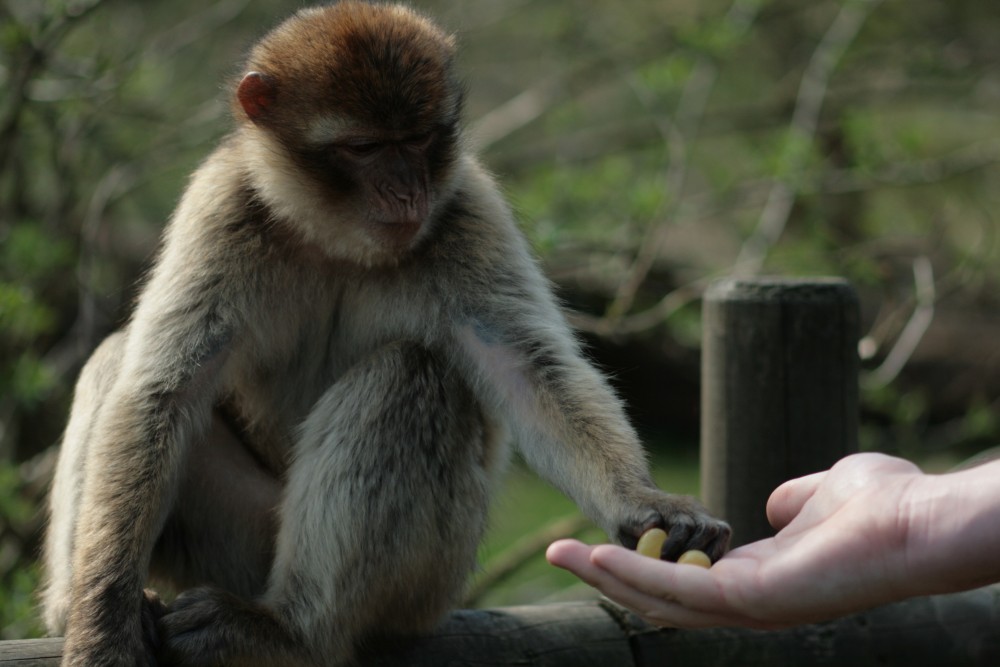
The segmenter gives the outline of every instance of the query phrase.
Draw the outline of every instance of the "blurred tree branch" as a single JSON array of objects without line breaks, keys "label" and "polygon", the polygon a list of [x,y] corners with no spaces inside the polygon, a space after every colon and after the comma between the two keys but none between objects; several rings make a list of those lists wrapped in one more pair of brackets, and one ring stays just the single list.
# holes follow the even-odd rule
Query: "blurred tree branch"
[{"label": "blurred tree branch", "polygon": [[871,12],[877,7],[881,0],[844,0],[836,17],[813,53],[801,80],[790,125],[783,172],[773,184],[754,231],[744,243],[735,261],[732,272],[735,276],[759,274],[770,248],[775,244],[785,228],[795,199],[798,180],[810,157],[819,122],[820,114],[833,72]]},{"label": "blurred tree branch", "polygon": [[61,12],[41,18],[36,26],[24,21],[20,21],[7,4],[0,5],[0,14],[12,29],[18,31],[14,46],[8,60],[11,66],[7,76],[6,92],[3,105],[0,109],[0,172],[4,171],[15,153],[13,148],[22,112],[28,99],[28,89],[38,73],[43,69],[60,42],[75,25],[83,21],[87,15],[101,5],[104,0],[79,0],[64,5]]},{"label": "blurred tree branch", "polygon": [[[695,140],[718,74],[716,65],[710,57],[703,55],[697,59],[681,93],[673,120],[660,116],[655,116],[655,124],[670,152],[664,185],[666,210],[657,213],[665,222],[648,226],[646,235],[640,243],[635,257],[596,331],[607,334],[623,330],[622,320],[632,307],[638,290],[646,278],[654,262],[660,255],[667,236],[668,225],[683,198],[688,168],[688,155],[687,144]],[[722,21],[722,30],[728,32],[733,43],[737,42],[750,30],[761,3],[757,0],[735,0]],[[641,104],[648,110],[652,107],[648,92],[634,76],[627,76],[628,80]],[[683,301],[692,290],[688,288],[664,297],[672,303],[665,307],[669,312],[675,308],[672,302]]]}]

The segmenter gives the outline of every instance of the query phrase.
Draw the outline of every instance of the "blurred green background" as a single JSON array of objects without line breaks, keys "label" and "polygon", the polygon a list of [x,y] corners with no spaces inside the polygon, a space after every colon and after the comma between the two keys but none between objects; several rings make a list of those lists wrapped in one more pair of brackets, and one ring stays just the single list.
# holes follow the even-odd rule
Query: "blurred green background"
[{"label": "blurred green background", "polygon": [[[486,163],[501,179],[523,225],[598,363],[611,373],[655,455],[658,478],[670,489],[697,493],[698,372],[701,294],[711,279],[729,274],[842,275],[855,282],[863,302],[863,447],[908,456],[935,471],[1000,442],[1000,222],[1000,5],[994,0],[625,0],[608,4],[573,0],[414,1],[460,36],[462,72],[468,84],[468,131]],[[158,236],[191,171],[229,127],[225,86],[249,44],[301,2],[233,0],[0,0],[0,639],[40,633],[33,611],[41,500],[78,369],[99,340],[126,320],[140,277],[156,252]],[[516,464],[483,555],[485,577],[513,543],[574,508]],[[572,581],[551,571],[536,550],[526,566],[477,597],[477,605],[550,600]]]}]

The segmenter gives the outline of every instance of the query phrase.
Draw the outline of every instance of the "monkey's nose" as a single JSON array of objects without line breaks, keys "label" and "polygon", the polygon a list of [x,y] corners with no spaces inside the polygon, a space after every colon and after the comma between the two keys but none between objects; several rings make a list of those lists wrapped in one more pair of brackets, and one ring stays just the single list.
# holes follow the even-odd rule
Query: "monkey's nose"
[{"label": "monkey's nose", "polygon": [[401,206],[401,212],[406,222],[421,222],[427,214],[426,198],[419,192],[389,186],[387,189],[392,198],[396,199],[395,203]]},{"label": "monkey's nose", "polygon": [[391,186],[388,186],[388,190],[391,195],[405,204],[407,204],[413,200],[413,195],[408,192],[403,190],[399,190]]}]

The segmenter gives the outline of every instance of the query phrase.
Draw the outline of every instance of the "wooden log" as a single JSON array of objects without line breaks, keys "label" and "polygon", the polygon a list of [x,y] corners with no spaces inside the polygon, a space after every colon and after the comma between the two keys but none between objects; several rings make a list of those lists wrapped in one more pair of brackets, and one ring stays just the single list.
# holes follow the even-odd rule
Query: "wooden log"
[{"label": "wooden log", "polygon": [[47,639],[35,639],[8,641],[0,642],[0,666],[7,667],[54,667],[59,665],[62,653],[63,642],[62,638],[49,638]]},{"label": "wooden log", "polygon": [[[993,667],[1000,664],[1000,588],[988,587],[963,593],[913,599],[825,623],[774,631],[722,628],[683,630],[656,628],[609,602],[454,611],[430,637],[374,643],[358,663],[359,667],[436,667],[440,665],[566,667],[649,667],[675,664],[690,667],[768,665],[880,667],[948,665]],[[62,639],[0,642],[0,667],[54,667],[59,664]]]},{"label": "wooden log", "polygon": [[710,511],[727,519],[734,529],[734,546],[773,535],[765,514],[765,502],[774,488],[788,479],[828,468],[835,461],[857,450],[858,412],[858,366],[859,306],[854,289],[843,279],[726,279],[713,284],[705,294],[703,309],[701,475],[703,500]]},{"label": "wooden log", "polygon": [[717,628],[702,630],[652,630],[633,639],[637,655],[635,666],[674,664],[689,667],[706,665],[749,667],[753,666],[794,665],[798,667],[890,667],[985,666],[1000,665],[1000,589],[992,586],[962,593],[911,599],[824,623],[800,626],[778,631],[759,631],[736,628]]}]

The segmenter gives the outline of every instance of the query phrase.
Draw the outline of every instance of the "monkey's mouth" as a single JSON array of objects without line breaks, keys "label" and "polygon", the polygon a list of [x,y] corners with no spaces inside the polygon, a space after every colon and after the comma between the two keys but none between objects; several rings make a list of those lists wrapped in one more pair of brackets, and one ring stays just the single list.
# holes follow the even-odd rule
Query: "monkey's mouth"
[{"label": "monkey's mouth", "polygon": [[394,246],[408,246],[415,238],[419,233],[422,227],[422,222],[405,220],[386,220],[375,223],[375,230],[378,236],[385,242]]}]

